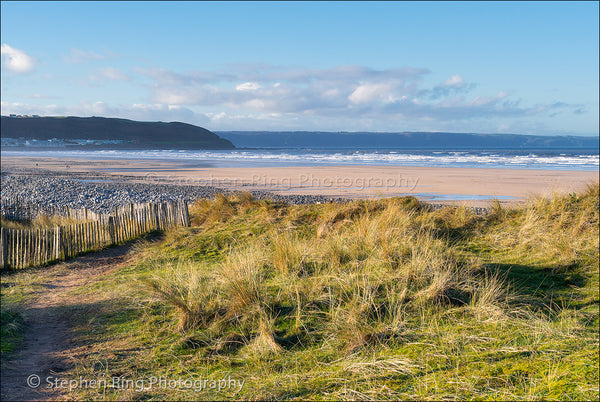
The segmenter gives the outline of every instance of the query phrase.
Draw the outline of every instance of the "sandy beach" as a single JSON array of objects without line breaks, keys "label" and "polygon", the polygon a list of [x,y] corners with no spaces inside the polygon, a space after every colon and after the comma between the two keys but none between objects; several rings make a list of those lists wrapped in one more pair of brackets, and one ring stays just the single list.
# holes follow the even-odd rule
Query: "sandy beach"
[{"label": "sandy beach", "polygon": [[367,198],[412,195],[422,199],[481,206],[489,204],[489,200],[496,197],[503,203],[521,202],[530,196],[539,194],[547,196],[555,192],[571,192],[583,190],[587,184],[598,181],[598,172],[579,171],[505,169],[473,168],[404,167],[396,166],[366,166],[247,168],[220,168],[197,166],[169,161],[147,160],[111,160],[61,159],[45,157],[2,157],[2,169],[21,168],[66,172],[100,174],[135,177],[144,182],[215,186],[233,190],[265,190],[280,194],[316,194],[337,197]]}]

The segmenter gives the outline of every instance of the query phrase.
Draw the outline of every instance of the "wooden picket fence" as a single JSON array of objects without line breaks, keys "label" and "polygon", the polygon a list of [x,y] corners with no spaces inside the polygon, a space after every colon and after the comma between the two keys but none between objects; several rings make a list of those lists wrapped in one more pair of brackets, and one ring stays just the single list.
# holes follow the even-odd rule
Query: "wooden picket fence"
[{"label": "wooden picket fence", "polygon": [[45,229],[21,229],[0,228],[0,263],[3,268],[17,269],[42,265],[50,262],[67,259],[85,252],[97,250],[110,245],[119,244],[155,230],[163,230],[175,226],[189,226],[189,216],[187,202],[182,201],[172,203],[144,204],[131,204],[116,208],[112,214],[97,214],[87,210],[71,210],[76,212],[68,217],[73,218],[79,216],[85,222]]},{"label": "wooden picket fence", "polygon": [[50,216],[59,216],[75,220],[87,221],[90,220],[102,220],[102,214],[97,213],[86,208],[79,209],[66,206],[56,206],[30,202],[22,200],[17,197],[12,197],[2,196],[0,199],[0,214],[5,218],[13,220],[32,220],[43,215]]}]

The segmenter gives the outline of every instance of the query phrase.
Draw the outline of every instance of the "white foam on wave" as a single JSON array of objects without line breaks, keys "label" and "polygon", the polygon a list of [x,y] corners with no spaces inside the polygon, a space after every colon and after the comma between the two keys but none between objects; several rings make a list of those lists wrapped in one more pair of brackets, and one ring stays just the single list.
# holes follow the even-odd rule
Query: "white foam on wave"
[{"label": "white foam on wave", "polygon": [[[108,159],[154,159],[164,160],[210,162],[233,164],[246,162],[257,166],[261,164],[284,166],[288,164],[297,165],[373,165],[471,167],[500,167],[562,169],[575,168],[579,170],[597,170],[599,166],[599,155],[577,155],[557,154],[544,156],[532,153],[525,155],[515,155],[496,153],[473,153],[466,151],[419,153],[379,152],[367,150],[341,152],[336,150],[315,152],[311,150],[285,151],[279,152],[272,150],[189,151],[185,150],[142,150],[138,151],[116,150],[83,151],[79,150],[45,151],[38,154],[40,156],[63,158]],[[30,151],[2,151],[7,156],[30,156],[37,153]]]}]

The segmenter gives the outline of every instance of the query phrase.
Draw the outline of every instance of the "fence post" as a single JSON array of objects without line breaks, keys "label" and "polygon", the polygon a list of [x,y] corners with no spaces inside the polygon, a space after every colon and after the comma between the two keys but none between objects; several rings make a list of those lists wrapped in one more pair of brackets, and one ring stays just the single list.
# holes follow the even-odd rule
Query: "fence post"
[{"label": "fence post", "polygon": [[54,256],[56,260],[60,259],[61,249],[61,227],[57,226],[55,230],[54,243],[54,248],[55,246],[54,252]]},{"label": "fence post", "polygon": [[134,210],[134,204],[132,203],[130,203],[130,212],[129,216],[130,220],[128,225],[129,227],[129,238],[132,238],[136,236],[136,234],[134,230],[135,221]]},{"label": "fence post", "polygon": [[35,240],[34,245],[35,255],[34,264],[36,265],[40,265],[41,255],[41,229],[36,229],[35,232]]},{"label": "fence post", "polygon": [[113,220],[113,224],[115,235],[115,244],[122,240],[121,229],[121,223],[122,225],[121,219],[118,213],[118,207],[115,206],[115,215]]},{"label": "fence post", "polygon": [[187,200],[183,200],[183,216],[184,220],[183,225],[187,227],[191,226],[190,225],[190,221],[189,214],[188,204]]},{"label": "fence post", "polygon": [[43,234],[41,246],[42,252],[42,258],[44,263],[49,261],[49,256],[48,251],[50,246],[48,240],[48,230],[43,228],[42,232]]},{"label": "fence post", "polygon": [[110,244],[115,244],[116,242],[115,229],[114,218],[115,217],[109,216],[108,221],[108,228],[110,239]]},{"label": "fence post", "polygon": [[15,253],[15,266],[16,268],[20,268],[20,255],[22,247],[21,244],[21,231],[17,229],[15,231],[16,242]]},{"label": "fence post", "polygon": [[32,234],[31,230],[26,230],[25,235],[26,233],[25,240],[25,256],[24,260],[25,266],[26,267],[30,265],[31,257],[31,252]]},{"label": "fence post", "polygon": [[5,242],[5,231],[3,227],[0,227],[0,254],[1,264],[2,268],[5,268],[7,264],[7,248]]},{"label": "fence post", "polygon": [[152,209],[154,213],[155,223],[155,228],[156,230],[160,230],[161,229],[160,225],[159,214],[159,204],[152,204]]},{"label": "fence post", "polygon": [[14,229],[6,229],[9,233],[10,243],[9,247],[10,247],[9,261],[9,265],[13,268],[15,267],[16,244],[15,232]]}]

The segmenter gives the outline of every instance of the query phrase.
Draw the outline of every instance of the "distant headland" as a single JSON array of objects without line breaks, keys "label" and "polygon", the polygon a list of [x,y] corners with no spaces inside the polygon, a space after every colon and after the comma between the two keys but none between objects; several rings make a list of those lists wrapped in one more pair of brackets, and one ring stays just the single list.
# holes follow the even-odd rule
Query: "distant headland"
[{"label": "distant headland", "polygon": [[234,145],[229,141],[204,128],[180,122],[144,122],[115,118],[93,117],[59,117],[15,116],[1,116],[2,147],[12,147],[45,148],[49,147],[77,149],[218,149],[235,149]]},{"label": "distant headland", "polygon": [[599,144],[599,137],[567,136],[547,136],[512,134],[491,134],[469,133],[435,132],[328,132],[304,131],[285,131],[279,132],[269,131],[215,131],[218,135],[231,141],[236,147],[275,148],[337,148],[431,150],[467,150],[471,149],[488,150],[494,149],[529,150],[535,149],[544,150],[598,150]]}]

